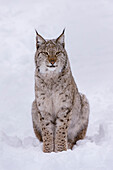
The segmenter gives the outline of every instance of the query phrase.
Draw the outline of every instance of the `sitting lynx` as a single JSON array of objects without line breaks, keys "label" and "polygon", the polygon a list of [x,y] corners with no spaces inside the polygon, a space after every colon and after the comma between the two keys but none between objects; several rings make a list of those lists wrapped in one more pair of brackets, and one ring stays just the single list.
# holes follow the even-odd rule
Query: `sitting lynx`
[{"label": "sitting lynx", "polygon": [[57,39],[46,40],[36,32],[36,48],[37,48],[35,56],[35,63],[36,67],[35,72],[35,99],[32,105],[32,118],[34,131],[38,139],[43,142],[43,152],[52,152],[65,151],[68,149],[72,149],[74,144],[79,140],[84,138],[87,130],[89,114],[89,106],[88,101],[85,96],[79,92],[76,84],[74,80],[71,72],[70,65],[67,54],[65,49],[64,36],[64,29],[62,33]]}]

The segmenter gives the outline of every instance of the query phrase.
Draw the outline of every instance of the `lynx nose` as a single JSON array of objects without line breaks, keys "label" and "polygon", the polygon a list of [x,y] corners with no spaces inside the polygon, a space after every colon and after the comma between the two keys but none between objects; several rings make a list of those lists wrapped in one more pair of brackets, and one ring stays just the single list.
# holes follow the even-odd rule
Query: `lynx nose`
[{"label": "lynx nose", "polygon": [[56,57],[48,57],[49,62],[53,65],[56,61]]},{"label": "lynx nose", "polygon": [[48,61],[53,65],[56,61],[54,59],[52,59],[50,60]]}]

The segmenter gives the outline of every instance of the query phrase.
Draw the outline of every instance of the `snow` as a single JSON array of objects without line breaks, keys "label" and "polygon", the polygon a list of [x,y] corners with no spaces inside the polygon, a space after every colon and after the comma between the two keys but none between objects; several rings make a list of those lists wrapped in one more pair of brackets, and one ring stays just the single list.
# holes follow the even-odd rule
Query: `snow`
[{"label": "snow", "polygon": [[[12,0],[6,0],[2,1],[0,0],[0,170],[54,170],[58,169],[73,170],[113,170],[113,80],[112,76],[113,70],[113,0],[78,0],[53,0],[31,0],[18,1]],[[66,152],[46,154],[42,152],[42,144],[35,137],[32,126],[31,111],[31,105],[34,98],[34,70],[35,66],[34,62],[35,44],[35,29],[45,38],[57,38],[65,27],[66,27],[65,35],[66,47],[70,60],[72,71],[80,92],[82,92],[86,94],[90,104],[90,116],[87,134],[85,139],[78,142],[74,149]]]}]

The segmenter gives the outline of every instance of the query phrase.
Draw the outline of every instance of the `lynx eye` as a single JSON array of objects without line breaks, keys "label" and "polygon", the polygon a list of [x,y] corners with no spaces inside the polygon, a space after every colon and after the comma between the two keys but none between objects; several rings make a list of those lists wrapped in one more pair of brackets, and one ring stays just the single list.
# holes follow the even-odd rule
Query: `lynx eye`
[{"label": "lynx eye", "polygon": [[41,52],[45,55],[48,56],[48,53],[46,52]]},{"label": "lynx eye", "polygon": [[45,55],[43,56],[48,56],[48,53],[46,52],[40,52],[39,51],[38,56],[41,54]]},{"label": "lynx eye", "polygon": [[55,53],[57,54],[55,55],[59,55],[63,52],[60,51]]}]

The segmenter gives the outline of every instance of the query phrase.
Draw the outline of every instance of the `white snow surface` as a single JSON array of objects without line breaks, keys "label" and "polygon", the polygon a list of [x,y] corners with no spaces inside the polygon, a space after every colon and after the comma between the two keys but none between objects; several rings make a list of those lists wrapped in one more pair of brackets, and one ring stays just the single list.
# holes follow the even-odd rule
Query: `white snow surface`
[{"label": "white snow surface", "polygon": [[[0,0],[0,170],[71,170],[113,170],[113,74],[113,0],[30,0]],[[66,47],[70,61],[73,74],[80,92],[85,93],[90,102],[90,113],[89,124],[87,134],[85,139],[78,142],[76,146],[72,150],[56,153],[42,153],[42,144],[36,138],[33,131],[31,113],[31,105],[34,98],[34,72],[35,66],[34,62],[35,46],[35,29],[45,38],[57,38],[64,28],[66,27],[65,37]]]}]

